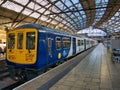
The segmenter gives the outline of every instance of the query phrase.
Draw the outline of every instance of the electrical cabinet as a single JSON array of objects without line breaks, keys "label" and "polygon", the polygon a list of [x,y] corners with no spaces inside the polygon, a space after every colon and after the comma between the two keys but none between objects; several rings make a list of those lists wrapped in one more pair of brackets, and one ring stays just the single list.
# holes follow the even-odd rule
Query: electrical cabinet
[{"label": "electrical cabinet", "polygon": [[111,39],[111,43],[112,53],[112,61],[116,62],[120,62],[120,39],[113,39],[112,41]]}]

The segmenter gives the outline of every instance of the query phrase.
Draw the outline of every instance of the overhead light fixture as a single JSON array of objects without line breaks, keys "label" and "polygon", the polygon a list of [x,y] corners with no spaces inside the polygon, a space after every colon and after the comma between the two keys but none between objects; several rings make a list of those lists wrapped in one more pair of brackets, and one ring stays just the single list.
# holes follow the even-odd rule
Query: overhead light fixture
[{"label": "overhead light fixture", "polygon": [[49,0],[52,2],[58,1],[56,0]]}]

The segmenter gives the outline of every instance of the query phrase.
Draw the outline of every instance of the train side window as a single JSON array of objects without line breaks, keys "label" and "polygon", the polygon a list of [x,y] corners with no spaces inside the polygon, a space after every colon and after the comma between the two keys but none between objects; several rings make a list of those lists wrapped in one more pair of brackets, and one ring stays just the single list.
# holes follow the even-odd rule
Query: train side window
[{"label": "train side window", "polygon": [[62,39],[63,43],[63,48],[69,48],[70,46],[70,39],[65,37]]},{"label": "train side window", "polygon": [[87,41],[86,41],[88,45],[89,43],[88,39]]},{"label": "train side window", "polygon": [[18,43],[17,47],[18,49],[22,49],[23,47],[23,33],[18,33]]},{"label": "train side window", "polygon": [[82,45],[81,44],[80,40],[78,40],[78,46]]},{"label": "train side window", "polygon": [[83,45],[83,40],[81,40],[81,45]]},{"label": "train side window", "polygon": [[27,33],[26,37],[27,41],[26,42],[26,49],[35,49],[35,32],[27,32],[26,35]]},{"label": "train side window", "polygon": [[80,40],[80,45],[82,45],[82,40]]},{"label": "train side window", "polygon": [[84,45],[84,41],[82,39],[82,45]]},{"label": "train side window", "polygon": [[8,49],[14,49],[15,45],[15,34],[9,34],[8,37]]},{"label": "train side window", "polygon": [[89,45],[89,41],[88,39],[88,43]]},{"label": "train side window", "polygon": [[56,40],[56,49],[60,50],[61,48],[61,41],[60,37],[57,37]]}]

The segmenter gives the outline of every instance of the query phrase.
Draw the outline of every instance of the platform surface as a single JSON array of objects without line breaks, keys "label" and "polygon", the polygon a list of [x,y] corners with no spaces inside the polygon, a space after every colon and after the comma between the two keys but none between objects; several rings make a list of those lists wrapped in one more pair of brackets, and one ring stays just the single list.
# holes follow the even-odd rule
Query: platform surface
[{"label": "platform surface", "polygon": [[[107,50],[104,46],[103,44],[99,44],[96,48],[83,59],[81,59],[81,54],[77,56],[72,60],[67,63],[67,62],[62,65],[58,66],[57,68],[50,71],[41,76],[37,77],[37,78],[30,81],[14,89],[15,90],[28,90],[26,89],[33,90],[120,90],[120,63],[114,63],[110,60],[109,55]],[[76,62],[78,63],[74,65],[69,65],[70,62],[74,63]],[[71,67],[67,68],[64,66],[68,66],[68,65]],[[60,70],[59,67],[62,67]],[[80,62],[77,62],[78,60]],[[58,72],[59,70],[59,74]],[[63,69],[65,70],[62,70]]]},{"label": "platform surface", "polygon": [[66,75],[61,79],[54,85],[49,89],[51,90],[120,90],[120,63],[112,63],[110,59],[106,49],[103,44],[99,44],[89,55],[85,58],[74,68]]},{"label": "platform surface", "polygon": [[5,60],[6,56],[6,54],[2,55],[4,54],[0,54],[0,61],[3,60]]}]

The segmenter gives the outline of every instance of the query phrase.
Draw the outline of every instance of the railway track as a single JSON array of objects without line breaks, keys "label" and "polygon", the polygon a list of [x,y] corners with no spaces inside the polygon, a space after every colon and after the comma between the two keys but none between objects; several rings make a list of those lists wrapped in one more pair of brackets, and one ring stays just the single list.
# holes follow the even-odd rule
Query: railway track
[{"label": "railway track", "polygon": [[[0,90],[1,90],[6,87],[14,83],[16,82],[12,80],[9,75],[8,69],[6,65],[6,61],[4,59],[0,58]],[[7,90],[7,89],[6,88],[6,90]]]},{"label": "railway track", "polygon": [[0,68],[4,66],[6,66],[6,62],[5,59],[0,59]]},{"label": "railway track", "polygon": [[[12,88],[14,88],[15,87],[15,85],[17,85],[17,86],[21,84],[16,84],[17,81],[12,80],[9,75],[9,73],[7,67],[3,66],[3,64],[1,64],[1,61],[0,61],[0,90],[12,90]],[[2,63],[4,62],[3,60]],[[2,66],[1,65],[2,65]],[[11,86],[12,85],[12,86]]]},{"label": "railway track", "polygon": [[0,76],[5,73],[8,72],[8,67],[7,69],[6,61],[4,60],[0,60]]},{"label": "railway track", "polygon": [[17,82],[16,82],[12,84],[7,86],[7,87],[0,89],[3,90],[11,90],[16,87],[24,83],[25,82],[19,82],[21,81]]},{"label": "railway track", "polygon": [[[5,63],[5,60],[0,62],[0,67],[2,67],[2,70],[0,70],[0,90],[11,90],[16,87],[26,82],[20,81],[16,81],[11,79],[9,75],[8,70]],[[46,72],[54,68],[55,67],[57,66],[55,66],[48,68],[46,71]],[[3,67],[3,65],[4,65],[4,66]]]},{"label": "railway track", "polygon": [[9,75],[8,69],[6,63],[5,59],[0,58],[0,90],[11,90],[16,87],[24,83],[24,82],[19,81],[19,82],[11,79]]}]

